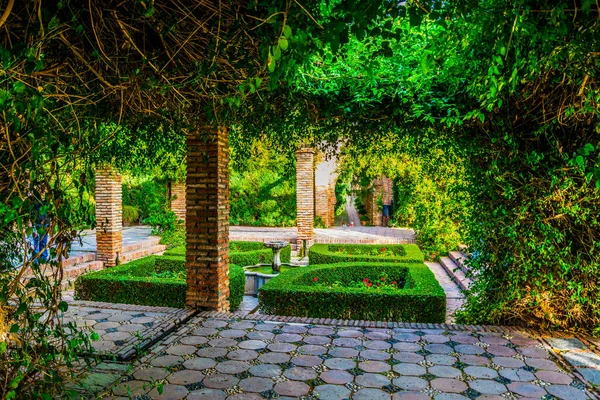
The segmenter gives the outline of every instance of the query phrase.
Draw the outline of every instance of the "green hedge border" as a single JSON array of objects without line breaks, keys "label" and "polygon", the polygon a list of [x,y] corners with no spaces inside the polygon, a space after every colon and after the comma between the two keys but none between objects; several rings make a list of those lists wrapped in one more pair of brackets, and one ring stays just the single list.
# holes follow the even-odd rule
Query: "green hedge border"
[{"label": "green hedge border", "polygon": [[[375,262],[379,263],[383,262],[396,263],[418,263],[420,264],[424,262],[424,255],[416,244],[404,244],[400,245],[390,244],[379,244],[375,245],[357,244],[315,244],[309,248],[309,264],[313,265],[328,264],[346,262]],[[372,248],[379,249],[384,247],[388,249],[396,249],[400,248],[404,250],[404,255],[395,257],[387,256],[353,255],[342,254],[330,251],[330,247],[338,247],[351,249],[358,247],[367,249]]]},{"label": "green hedge border", "polygon": [[[185,261],[182,257],[172,256],[149,256],[129,263],[79,276],[75,282],[75,298],[80,300],[168,307],[185,308],[187,285],[185,280],[170,278],[147,277],[151,271],[159,272],[170,271],[185,271]],[[242,302],[245,289],[245,275],[243,267],[231,263],[229,273],[230,294],[229,299],[231,311],[237,309]]]},{"label": "green hedge border", "polygon": [[[259,264],[271,264],[273,258],[271,249],[265,248],[262,242],[254,242],[234,241],[230,244],[241,248],[241,251],[233,252],[233,251],[229,253],[230,263],[242,266],[249,266]],[[169,250],[164,253],[165,256],[184,257],[186,253],[185,246],[180,246]],[[282,263],[289,263],[291,259],[291,246],[287,246],[281,250],[280,256]]]},{"label": "green hedge border", "polygon": [[[406,263],[402,264],[380,263],[345,263],[314,265],[292,270],[271,279],[259,290],[259,303],[261,311],[266,314],[302,317],[384,321],[438,323],[445,323],[446,311],[446,300],[445,293],[428,267],[423,264]],[[383,270],[393,276],[404,273],[406,281],[404,288],[391,291],[375,291],[370,289],[344,288],[330,288],[326,286],[314,286],[311,281],[315,276],[322,282],[330,282],[334,279],[354,278],[381,273]]]}]

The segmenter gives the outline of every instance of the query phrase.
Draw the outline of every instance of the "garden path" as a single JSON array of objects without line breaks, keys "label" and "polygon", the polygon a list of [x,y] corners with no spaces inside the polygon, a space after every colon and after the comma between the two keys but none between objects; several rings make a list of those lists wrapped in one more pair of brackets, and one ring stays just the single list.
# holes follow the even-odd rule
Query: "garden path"
[{"label": "garden path", "polygon": [[349,226],[351,222],[352,223],[357,227],[361,225],[360,218],[359,220],[359,215],[354,205],[354,202],[355,198],[348,195],[347,200],[345,207],[348,217],[348,224]]},{"label": "garden path", "polygon": [[[591,385],[600,383],[600,357],[593,351],[587,338],[541,336],[529,331],[514,328],[429,324],[412,324],[314,319],[203,312],[193,317],[143,352],[137,360],[128,362],[103,362],[84,372],[86,377],[81,389],[85,396],[102,393],[102,398],[173,399],[259,399],[270,398],[291,399],[429,399],[444,400],[536,398],[574,400],[598,398]],[[97,322],[97,318],[108,319],[89,306],[78,308],[79,317],[91,328],[107,322]],[[132,309],[119,313],[114,314],[129,317]],[[118,332],[129,323],[115,327]]]},{"label": "garden path", "polygon": [[[414,230],[405,228],[372,227],[368,226],[343,227],[339,226],[326,229],[315,229],[315,243],[347,243],[351,244],[356,243],[386,244],[401,243],[415,243]],[[264,241],[267,240],[284,240],[296,243],[297,231],[296,227],[284,228],[258,227],[236,226],[230,226],[230,240]]]}]

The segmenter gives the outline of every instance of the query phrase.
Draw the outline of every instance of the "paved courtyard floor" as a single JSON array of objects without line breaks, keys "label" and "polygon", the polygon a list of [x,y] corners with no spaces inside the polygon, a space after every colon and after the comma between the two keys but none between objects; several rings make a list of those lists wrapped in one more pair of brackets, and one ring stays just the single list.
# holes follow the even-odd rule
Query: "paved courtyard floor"
[{"label": "paved courtyard floor", "polygon": [[[353,227],[334,227],[326,229],[315,229],[315,243],[362,243],[383,244],[406,243],[414,243],[414,233],[413,229],[361,226]],[[230,226],[230,240],[254,240],[258,241],[271,240],[286,240],[291,242],[295,242],[297,237],[297,230],[295,227],[289,228],[247,227],[235,226]]]},{"label": "paved courtyard floor", "polygon": [[[516,329],[424,324],[391,324],[360,321],[339,321],[296,319],[285,317],[248,317],[241,314],[223,314],[204,312],[194,317],[145,352],[143,356],[131,363],[101,363],[88,373],[82,394],[104,398],[169,399],[258,399],[270,398],[291,399],[464,399],[513,399],[522,398],[578,400],[598,397],[587,385],[599,376],[600,359],[584,342],[574,338],[542,338]],[[569,359],[578,361],[569,365]]]}]

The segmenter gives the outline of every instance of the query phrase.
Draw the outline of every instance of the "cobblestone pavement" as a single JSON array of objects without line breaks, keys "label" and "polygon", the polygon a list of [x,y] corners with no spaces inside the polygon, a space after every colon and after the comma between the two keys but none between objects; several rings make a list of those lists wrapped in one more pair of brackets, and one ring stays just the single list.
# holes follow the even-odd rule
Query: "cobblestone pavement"
[{"label": "cobblestone pavement", "polygon": [[93,342],[93,346],[99,356],[112,359],[123,360],[128,360],[134,357],[138,349],[147,347],[167,334],[196,313],[191,310],[171,308],[94,302],[75,301],[70,304],[67,312],[63,317],[63,323],[73,322],[80,327],[87,327],[94,331],[100,336],[100,340]]},{"label": "cobblestone pavement", "polygon": [[[510,399],[523,398],[579,400],[596,397],[583,382],[580,371],[571,369],[560,354],[549,352],[550,339],[544,342],[523,332],[501,328],[471,327],[424,324],[402,324],[368,323],[364,321],[323,321],[319,324],[291,323],[289,317],[272,317],[270,321],[235,318],[236,314],[201,313],[149,350],[148,354],[131,365],[119,363],[98,365],[87,377],[85,387],[106,398],[166,399],[256,399],[271,398],[292,399],[441,399]],[[581,342],[564,338],[552,344],[580,355],[592,353]]]}]

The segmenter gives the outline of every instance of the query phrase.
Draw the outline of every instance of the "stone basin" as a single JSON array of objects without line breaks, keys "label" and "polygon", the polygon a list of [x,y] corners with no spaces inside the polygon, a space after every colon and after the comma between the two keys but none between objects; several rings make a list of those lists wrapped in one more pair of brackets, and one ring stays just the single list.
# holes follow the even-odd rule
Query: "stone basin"
[{"label": "stone basin", "polygon": [[[259,289],[269,280],[278,275],[278,273],[273,273],[272,269],[272,265],[268,264],[257,264],[259,265],[244,267],[245,273],[245,295],[257,296]],[[288,264],[282,264],[280,268],[280,273],[284,273],[289,270],[295,268],[300,268],[303,266],[296,266]]]}]

